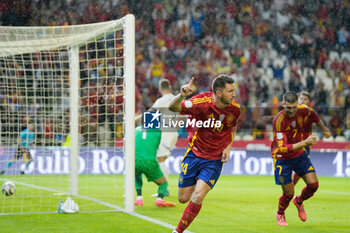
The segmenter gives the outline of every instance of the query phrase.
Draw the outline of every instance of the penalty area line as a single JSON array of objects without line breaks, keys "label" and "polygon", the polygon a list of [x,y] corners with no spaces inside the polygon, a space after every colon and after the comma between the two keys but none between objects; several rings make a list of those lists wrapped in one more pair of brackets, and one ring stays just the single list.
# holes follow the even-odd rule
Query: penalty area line
[{"label": "penalty area line", "polygon": [[[125,213],[147,221],[164,227],[172,230],[176,228],[176,226],[174,226],[165,222],[140,214],[135,212],[131,213],[126,212],[123,208],[116,205],[111,204],[97,199],[85,196],[78,195],[75,197],[77,197],[95,202],[106,206],[114,209],[120,212],[124,212]],[[12,180],[12,182],[25,186],[37,189],[39,189],[52,192],[65,194],[67,195],[71,195],[67,192],[65,192],[53,189],[35,185],[30,184]],[[191,233],[193,232],[187,231],[183,231],[186,233]],[[58,213],[56,212],[45,212],[48,213]],[[8,215],[3,213],[2,213],[1,215]],[[80,213],[84,213],[85,212],[79,211]],[[0,178],[0,180],[6,180],[1,178]],[[93,212],[99,212],[97,211],[90,211]],[[23,214],[22,213],[19,213],[19,214]],[[23,213],[24,214],[26,214],[27,213]],[[11,214],[10,212],[9,215]]]}]

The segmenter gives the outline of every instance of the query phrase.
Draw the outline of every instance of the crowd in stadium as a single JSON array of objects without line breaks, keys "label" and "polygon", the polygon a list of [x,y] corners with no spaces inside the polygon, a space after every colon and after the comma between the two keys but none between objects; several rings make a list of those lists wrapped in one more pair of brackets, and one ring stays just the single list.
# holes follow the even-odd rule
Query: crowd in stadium
[{"label": "crowd in stadium", "polygon": [[84,24],[117,19],[131,12],[136,16],[136,63],[137,111],[142,112],[152,105],[157,96],[149,93],[157,93],[158,83],[161,78],[167,78],[171,83],[175,92],[194,75],[200,91],[205,91],[212,78],[219,74],[226,74],[234,78],[237,84],[237,102],[241,105],[242,111],[238,135],[250,135],[257,139],[270,137],[265,132],[271,132],[271,117],[277,113],[282,95],[287,90],[298,92],[305,90],[311,94],[313,107],[331,130],[334,138],[350,140],[350,1],[330,0],[271,0],[227,0],[223,1],[195,0],[133,1],[120,0],[82,1],[75,0],[37,1],[20,0],[16,1],[5,0],[0,3],[0,25],[50,26]]}]

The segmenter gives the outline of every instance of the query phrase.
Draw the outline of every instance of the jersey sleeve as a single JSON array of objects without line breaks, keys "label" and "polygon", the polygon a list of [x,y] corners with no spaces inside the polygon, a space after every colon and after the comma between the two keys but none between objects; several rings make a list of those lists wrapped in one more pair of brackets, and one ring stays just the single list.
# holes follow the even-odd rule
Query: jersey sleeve
[{"label": "jersey sleeve", "polygon": [[235,121],[233,126],[236,126],[241,115],[241,109],[239,104],[234,100],[232,103],[233,107],[234,105],[234,110],[236,117]]},{"label": "jersey sleeve", "polygon": [[288,144],[287,141],[287,137],[285,132],[285,128],[283,124],[283,120],[281,121],[277,120],[273,125],[274,139],[277,143],[276,151],[277,149],[277,154],[283,155],[288,153],[293,152],[293,144]]},{"label": "jersey sleeve", "polygon": [[200,109],[203,104],[203,101],[199,101],[204,97],[200,94],[197,95],[187,100],[182,101],[181,104],[182,109],[181,114],[188,114],[195,115],[199,112],[201,112]]},{"label": "jersey sleeve", "polygon": [[316,112],[311,108],[309,108],[309,117],[313,122],[318,123],[320,120],[320,118]]}]

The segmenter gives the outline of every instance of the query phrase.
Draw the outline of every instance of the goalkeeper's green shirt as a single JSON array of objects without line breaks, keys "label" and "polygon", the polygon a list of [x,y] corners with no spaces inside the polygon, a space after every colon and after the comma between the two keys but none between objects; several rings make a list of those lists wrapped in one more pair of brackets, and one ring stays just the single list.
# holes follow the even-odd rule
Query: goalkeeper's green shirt
[{"label": "goalkeeper's green shirt", "polygon": [[156,155],[158,147],[160,142],[161,136],[161,131],[157,129],[144,129],[140,126],[135,129],[135,159],[138,160],[156,160]]}]

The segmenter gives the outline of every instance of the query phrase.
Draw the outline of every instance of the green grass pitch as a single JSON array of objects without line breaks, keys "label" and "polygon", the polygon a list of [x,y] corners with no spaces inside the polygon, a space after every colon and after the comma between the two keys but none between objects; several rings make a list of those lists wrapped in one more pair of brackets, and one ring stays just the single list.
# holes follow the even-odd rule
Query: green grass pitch
[{"label": "green grass pitch", "polygon": [[[319,177],[320,186],[315,196],[304,203],[308,218],[306,222],[299,221],[296,208],[292,203],[286,211],[286,218],[289,225],[284,227],[277,226],[275,216],[278,199],[281,193],[281,188],[274,184],[273,176],[222,176],[213,190],[209,193],[204,201],[202,210],[188,229],[192,232],[229,233],[233,232],[252,233],[288,232],[331,233],[350,232],[350,178]],[[77,214],[64,214],[50,213],[42,214],[0,215],[0,232],[32,233],[61,232],[95,232],[140,233],[168,233],[172,230],[121,212],[84,212],[84,209],[106,209],[98,204],[78,198],[81,212]],[[177,225],[183,211],[186,206],[177,202],[177,176],[172,175],[169,180],[171,196],[165,199],[178,203],[176,208],[155,208],[154,199],[150,195],[156,192],[157,186],[144,180],[144,206],[135,208],[135,212],[172,225]],[[122,198],[123,176],[107,176],[111,185],[117,186],[117,189],[105,187],[97,190],[102,193],[114,192],[110,194],[116,196],[115,200],[102,200],[116,205],[122,205]],[[26,195],[21,193],[22,185],[17,185],[16,194],[12,197],[0,197],[0,208],[4,209],[19,205],[26,210],[26,198],[18,198],[23,203],[16,203],[16,196]],[[47,200],[43,197],[39,198],[41,203],[52,202],[50,206],[57,206],[61,197],[52,195]],[[98,182],[99,176],[91,176],[85,181],[80,179],[80,184]],[[304,184],[300,180],[296,187],[296,194],[299,194]],[[37,179],[38,184],[45,185],[46,176]],[[82,189],[81,194],[94,196],[95,193],[88,193]],[[21,182],[26,182],[27,176],[23,176]],[[35,195],[34,189],[31,194]]]}]

